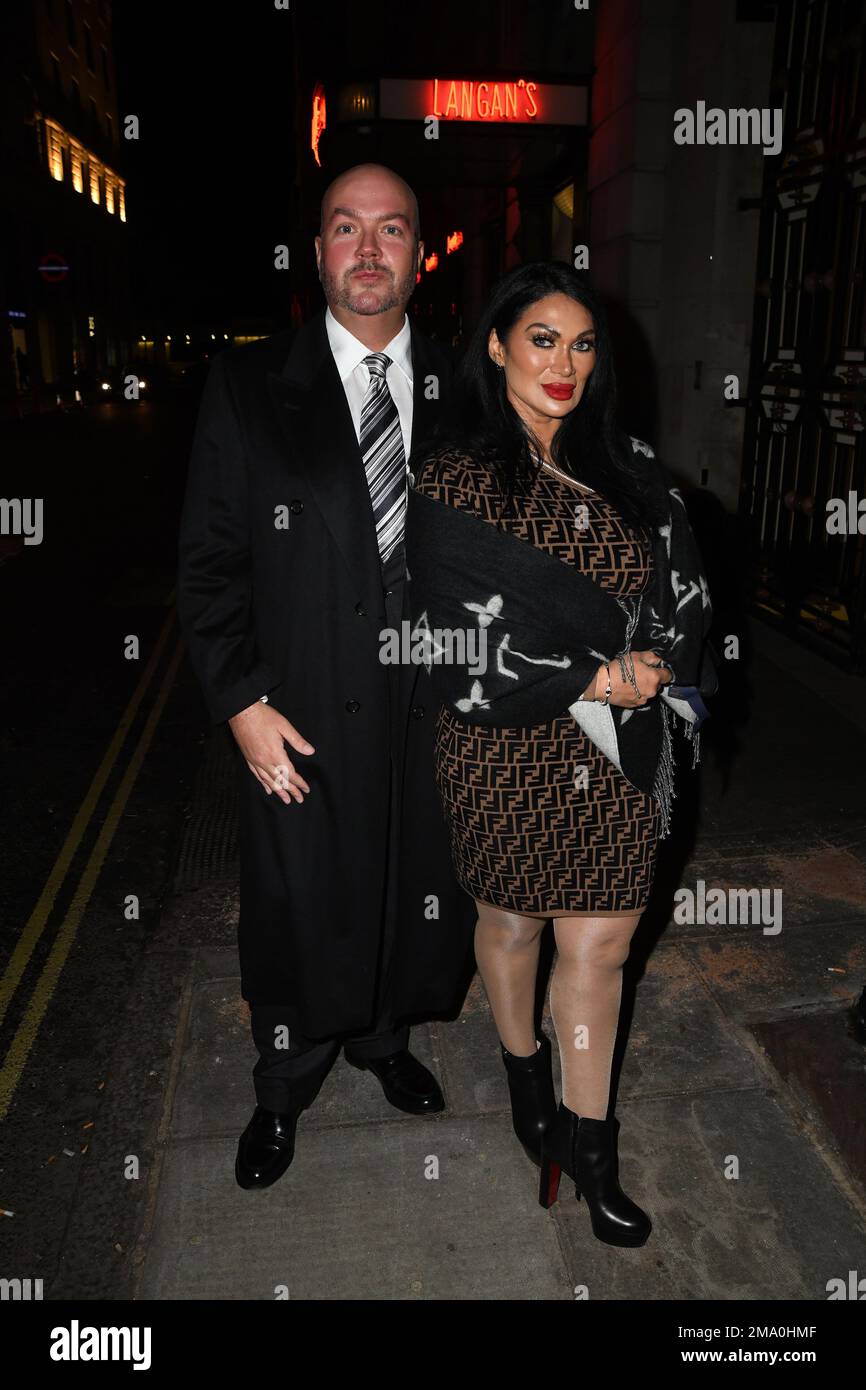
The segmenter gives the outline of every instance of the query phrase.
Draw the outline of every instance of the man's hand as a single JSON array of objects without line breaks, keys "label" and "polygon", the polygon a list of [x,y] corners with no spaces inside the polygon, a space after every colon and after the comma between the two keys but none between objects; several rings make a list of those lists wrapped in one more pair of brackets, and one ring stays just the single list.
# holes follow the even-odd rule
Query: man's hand
[{"label": "man's hand", "polygon": [[285,743],[304,755],[316,751],[289,721],[269,704],[259,701],[227,720],[248,767],[269,794],[275,793],[288,805],[292,798],[301,803],[305,799],[300,790],[310,793],[309,785],[286,757]]}]

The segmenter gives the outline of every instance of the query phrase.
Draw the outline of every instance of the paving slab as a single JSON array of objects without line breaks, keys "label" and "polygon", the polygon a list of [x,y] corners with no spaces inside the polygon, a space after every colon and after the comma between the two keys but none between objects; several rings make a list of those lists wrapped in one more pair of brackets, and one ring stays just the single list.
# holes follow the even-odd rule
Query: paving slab
[{"label": "paving slab", "polygon": [[859,919],[782,932],[776,937],[765,937],[750,931],[733,931],[728,936],[691,942],[680,938],[677,948],[693,963],[729,1017],[745,1020],[774,1018],[777,1014],[836,1004],[845,1005],[858,997],[866,980],[866,921]]},{"label": "paving slab", "polygon": [[[725,936],[733,927],[745,925],[766,939],[774,932],[762,933],[764,924],[774,928],[781,920],[781,935],[786,928],[834,921],[866,919],[866,862],[851,851],[817,843],[808,849],[783,852],[756,850],[749,854],[723,855],[708,851],[694,856],[680,874],[678,887],[689,890],[693,898],[672,900],[665,935],[676,938],[696,932]],[[680,903],[698,910],[698,895],[702,890],[705,896],[704,916],[712,915],[705,897],[715,888],[727,894],[734,890],[757,890],[763,896],[743,903],[750,916],[746,923],[704,921],[684,922],[674,919]],[[740,900],[725,898],[725,914],[731,917]]]},{"label": "paving slab", "polygon": [[[172,1138],[191,1138],[209,1135],[238,1135],[245,1129],[255,1105],[252,1071],[258,1057],[250,1032],[248,1007],[241,994],[239,976],[200,980],[193,984],[189,1023],[184,1041],[178,1082],[171,1118]],[[341,1054],[326,1078],[314,1105],[306,1112],[305,1123],[318,1127],[347,1123],[403,1121],[412,1118],[392,1107],[385,1099],[379,1081],[371,1074],[350,1066]],[[429,1024],[413,1027],[409,1040],[413,1054],[436,1072],[438,1068]]]},{"label": "paving slab", "polygon": [[[851,753],[862,746],[863,732],[847,713],[833,710],[827,740],[806,737],[802,713],[813,709],[816,698],[806,685],[793,676],[782,684],[787,713],[779,713],[778,700],[761,693],[748,708],[748,723],[731,758],[714,757],[715,733],[708,724],[699,771],[700,837],[704,844],[726,834],[752,831],[758,843],[787,841],[791,846],[814,833],[826,833],[832,840],[852,819],[863,820],[863,759]],[[778,676],[771,667],[762,669],[762,678],[778,685]],[[859,687],[862,704],[862,682],[848,678],[851,688]]]},{"label": "paving slab", "polygon": [[[866,1269],[866,1229],[809,1140],[769,1092],[757,1089],[636,1101],[620,1107],[620,1180],[624,1190],[649,1213],[654,1228],[644,1248],[622,1251],[605,1246],[593,1237],[585,1201],[574,1200],[574,1187],[563,1178],[555,1213],[577,1296],[608,1299],[745,1300],[771,1299],[827,1300],[827,1280],[848,1277],[849,1269]],[[726,1176],[737,1162],[739,1177]]]},{"label": "paving slab", "polygon": [[862,1042],[856,1037],[850,1008],[837,1007],[825,1012],[802,1013],[754,1025],[754,1033],[776,1071],[822,1138],[828,1136],[828,1150],[839,1158],[856,1184],[866,1188],[866,1073]]},{"label": "paving slab", "polygon": [[410,1118],[406,1124],[361,1124],[350,1127],[316,1128],[304,1115],[299,1125],[297,1155],[288,1173],[268,1190],[245,1192],[236,1186],[233,1173],[234,1143],[225,1139],[186,1140],[170,1144],[163,1166],[159,1205],[138,1292],[140,1299],[273,1300],[281,1295],[293,1300],[430,1300],[571,1299],[568,1272],[560,1251],[556,1225],[537,1203],[535,1173],[503,1118],[489,1116],[467,1122],[438,1116]]},{"label": "paving slab", "polygon": [[674,945],[658,947],[648,962],[635,992],[633,1012],[625,1038],[621,1073],[617,1093],[618,1102],[655,1096],[696,1094],[764,1084],[764,1076],[753,1054],[731,1027],[730,1023],[687,956]]}]

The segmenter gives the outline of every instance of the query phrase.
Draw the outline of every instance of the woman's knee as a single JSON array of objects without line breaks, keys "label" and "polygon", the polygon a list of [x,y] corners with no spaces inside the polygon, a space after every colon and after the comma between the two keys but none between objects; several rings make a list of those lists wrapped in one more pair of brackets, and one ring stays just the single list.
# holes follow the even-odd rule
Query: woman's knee
[{"label": "woman's knee", "polygon": [[567,956],[574,964],[588,968],[614,970],[621,968],[628,957],[633,936],[642,914],[620,917],[578,918],[559,917],[553,920],[558,954]]},{"label": "woman's knee", "polygon": [[545,926],[545,920],[532,917],[481,903],[476,901],[478,920],[476,926],[476,940],[480,937],[482,941],[505,951],[516,951],[534,945]]}]

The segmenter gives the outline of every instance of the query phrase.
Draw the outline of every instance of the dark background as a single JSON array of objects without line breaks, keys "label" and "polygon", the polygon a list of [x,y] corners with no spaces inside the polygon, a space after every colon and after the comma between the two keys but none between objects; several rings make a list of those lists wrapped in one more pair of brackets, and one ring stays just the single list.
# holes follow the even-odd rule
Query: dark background
[{"label": "dark background", "polygon": [[270,248],[289,239],[291,195],[295,169],[292,18],[266,5],[190,7],[155,0],[144,7],[122,2],[113,8],[120,109],[140,116],[142,138],[123,147],[129,188],[129,231],[135,310],[142,315],[191,316],[192,320],[253,315],[288,321],[287,279],[274,269]]}]

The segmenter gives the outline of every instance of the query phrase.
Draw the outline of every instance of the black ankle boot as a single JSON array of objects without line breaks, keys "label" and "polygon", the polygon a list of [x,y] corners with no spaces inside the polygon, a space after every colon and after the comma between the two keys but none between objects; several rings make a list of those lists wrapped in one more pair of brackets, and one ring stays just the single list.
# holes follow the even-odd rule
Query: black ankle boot
[{"label": "black ankle boot", "polygon": [[507,1074],[511,1103],[514,1131],[530,1159],[539,1167],[541,1160],[541,1138],[546,1128],[554,1122],[557,1113],[552,1075],[551,1044],[546,1035],[541,1033],[540,1046],[533,1055],[522,1057],[511,1054],[501,1045],[501,1051]]},{"label": "black ankle boot", "polygon": [[543,1136],[541,1150],[541,1175],[539,1201],[547,1209],[556,1201],[561,1173],[565,1173],[574,1180],[577,1199],[583,1193],[590,1211],[593,1232],[598,1239],[610,1245],[634,1247],[645,1243],[653,1226],[648,1215],[625,1195],[618,1182],[617,1134],[619,1123],[615,1118],[603,1120],[575,1115],[561,1103],[554,1124]]}]

